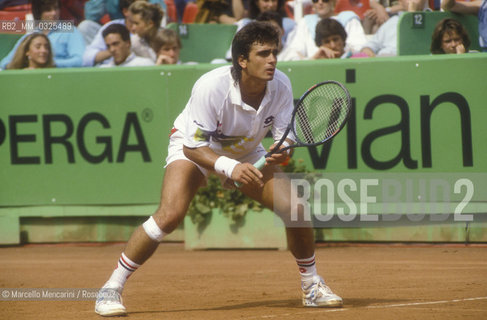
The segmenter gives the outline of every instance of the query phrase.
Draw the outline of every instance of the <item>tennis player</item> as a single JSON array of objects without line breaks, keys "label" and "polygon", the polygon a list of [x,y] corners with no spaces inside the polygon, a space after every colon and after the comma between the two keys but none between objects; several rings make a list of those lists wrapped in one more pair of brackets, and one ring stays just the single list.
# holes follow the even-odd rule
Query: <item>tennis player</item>
[{"label": "tennis player", "polygon": [[[233,186],[235,181],[242,184],[240,191],[274,211],[285,222],[288,246],[296,260],[301,277],[302,301],[305,307],[341,307],[342,299],[331,291],[317,273],[314,252],[314,238],[311,224],[297,227],[289,223],[292,209],[299,215],[301,210],[291,208],[290,193],[290,182],[285,178],[278,178],[273,175],[281,170],[277,165],[288,157],[287,151],[274,154],[267,159],[265,168],[261,171],[251,165],[266,153],[261,142],[270,129],[275,142],[279,141],[289,123],[293,108],[293,97],[290,81],[283,73],[276,69],[279,40],[279,31],[268,22],[251,22],[235,35],[232,45],[233,66],[224,66],[206,73],[195,83],[189,100],[185,108],[175,121],[169,144],[167,162],[159,206],[155,214],[134,231],[111,276],[99,292],[94,311],[103,316],[125,315],[126,311],[121,296],[125,282],[134,271],[151,256],[164,236],[172,232],[184,218],[190,202],[200,186],[204,185],[208,175],[212,173],[219,175],[225,186]],[[294,137],[289,135],[286,144],[292,144]]]}]

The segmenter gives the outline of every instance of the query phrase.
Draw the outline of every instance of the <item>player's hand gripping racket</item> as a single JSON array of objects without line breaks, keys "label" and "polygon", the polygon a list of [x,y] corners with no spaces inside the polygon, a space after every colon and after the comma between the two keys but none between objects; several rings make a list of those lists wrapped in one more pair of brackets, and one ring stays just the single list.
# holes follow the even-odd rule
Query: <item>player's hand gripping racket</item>
[{"label": "player's hand gripping racket", "polygon": [[[336,81],[326,81],[317,84],[307,90],[298,101],[292,114],[291,120],[286,130],[281,139],[272,150],[256,162],[254,166],[260,170],[265,166],[266,158],[277,152],[282,152],[294,147],[307,147],[321,145],[335,136],[345,125],[349,117],[351,106],[351,99],[348,90],[340,83]],[[296,143],[278,150],[292,130],[295,137]],[[241,187],[241,183],[235,182],[236,187]]]}]

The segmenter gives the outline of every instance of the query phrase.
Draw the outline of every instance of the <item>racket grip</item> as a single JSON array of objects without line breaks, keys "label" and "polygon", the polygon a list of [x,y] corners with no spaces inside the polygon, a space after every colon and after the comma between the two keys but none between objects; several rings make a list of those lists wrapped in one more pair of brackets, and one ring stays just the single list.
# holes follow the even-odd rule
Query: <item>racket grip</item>
[{"label": "racket grip", "polygon": [[[266,157],[264,156],[262,156],[258,161],[254,163],[254,167],[255,167],[260,170],[262,170],[264,168],[266,161]],[[242,183],[236,182],[234,182],[235,186],[238,188],[240,188],[242,185]]]}]

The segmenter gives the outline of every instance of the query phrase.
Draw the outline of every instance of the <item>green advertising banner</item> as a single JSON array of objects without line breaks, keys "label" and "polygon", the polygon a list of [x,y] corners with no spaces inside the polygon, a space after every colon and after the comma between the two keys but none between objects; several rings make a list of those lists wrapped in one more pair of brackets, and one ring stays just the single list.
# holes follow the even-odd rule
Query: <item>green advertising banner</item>
[{"label": "green advertising banner", "polygon": [[[170,130],[174,119],[184,107],[196,79],[216,65],[202,65],[134,68],[1,71],[0,79],[0,206],[77,205],[135,205],[158,203]],[[418,174],[434,173],[455,174],[468,173],[470,177],[487,172],[487,117],[485,76],[487,72],[487,54],[471,54],[459,56],[425,56],[280,63],[278,67],[290,77],[296,100],[309,87],[318,82],[331,79],[344,83],[351,93],[354,109],[349,123],[333,141],[323,147],[296,150],[295,157],[304,161],[309,169],[325,173],[359,174],[388,173]],[[475,201],[487,202],[486,184],[479,181],[475,191]]]}]

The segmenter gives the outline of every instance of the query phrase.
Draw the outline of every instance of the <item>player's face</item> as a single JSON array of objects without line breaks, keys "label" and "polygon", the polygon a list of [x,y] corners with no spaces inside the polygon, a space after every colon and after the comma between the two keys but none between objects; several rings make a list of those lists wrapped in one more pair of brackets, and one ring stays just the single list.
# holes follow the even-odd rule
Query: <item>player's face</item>
[{"label": "player's face", "polygon": [[105,42],[108,50],[112,56],[116,65],[118,65],[124,62],[130,54],[131,45],[129,41],[124,41],[119,33],[109,33],[105,38]]},{"label": "player's face", "polygon": [[264,44],[258,43],[254,43],[249,53],[248,59],[240,58],[239,62],[242,68],[242,73],[246,75],[249,79],[250,78],[266,81],[269,81],[273,79],[277,63],[277,58],[278,48],[276,44],[270,43]]},{"label": "player's face", "polygon": [[136,34],[143,38],[144,37],[149,34],[153,27],[153,23],[151,21],[147,21],[143,20],[141,14],[129,14],[130,27],[130,31],[132,34]]},{"label": "player's face", "polygon": [[315,13],[321,18],[328,18],[334,15],[334,9],[336,0],[313,0],[313,8]]},{"label": "player's face", "polygon": [[446,54],[455,54],[456,52],[456,47],[463,44],[463,42],[460,36],[457,32],[453,31],[449,31],[451,32],[446,32],[443,34],[441,47]]},{"label": "player's face", "polygon": [[340,35],[332,35],[327,37],[322,40],[322,46],[324,46],[334,51],[338,52],[340,56],[344,54],[345,43]]},{"label": "player's face", "polygon": [[44,37],[38,36],[32,40],[30,44],[29,49],[26,53],[29,59],[29,67],[33,67],[35,68],[43,66],[48,62],[49,54],[49,46],[47,41]]},{"label": "player's face", "polygon": [[278,4],[278,0],[255,0],[260,12],[269,11],[277,11]]}]

